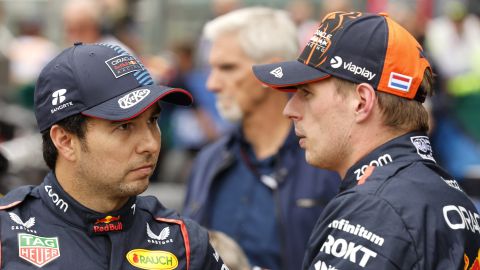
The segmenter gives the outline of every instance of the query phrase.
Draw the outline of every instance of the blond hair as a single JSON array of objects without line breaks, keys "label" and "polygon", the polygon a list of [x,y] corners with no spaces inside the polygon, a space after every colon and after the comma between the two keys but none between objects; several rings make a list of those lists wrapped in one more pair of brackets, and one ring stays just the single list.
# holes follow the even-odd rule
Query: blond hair
[{"label": "blond hair", "polygon": [[[427,110],[422,104],[421,102],[404,98],[380,91],[376,91],[378,106],[382,114],[383,124],[394,129],[399,130],[404,132],[419,131],[427,132],[429,129],[429,118]],[[337,89],[337,93],[344,97],[352,93],[351,89],[355,88],[357,84],[349,81],[334,77],[332,77]],[[418,91],[425,91],[427,96],[431,96],[433,91],[432,85],[433,83],[433,73],[428,69],[426,69],[421,85],[421,89]]]}]

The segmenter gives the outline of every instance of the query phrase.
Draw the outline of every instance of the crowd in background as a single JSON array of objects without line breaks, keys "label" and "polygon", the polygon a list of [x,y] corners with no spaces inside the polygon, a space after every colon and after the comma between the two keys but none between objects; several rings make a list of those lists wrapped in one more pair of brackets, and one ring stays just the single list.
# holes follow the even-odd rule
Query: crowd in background
[{"label": "crowd in background", "polygon": [[[47,171],[41,156],[41,143],[32,111],[35,82],[42,67],[61,50],[76,41],[91,43],[112,43],[124,47],[142,60],[158,83],[186,89],[192,93],[195,99],[195,105],[188,108],[175,108],[164,105],[160,122],[162,133],[162,149],[157,170],[152,180],[159,182],[171,181],[183,183],[189,173],[190,165],[197,152],[234,126],[221,118],[215,108],[215,97],[206,89],[206,79],[209,72],[207,58],[210,43],[202,37],[201,28],[208,20],[243,6],[264,5],[287,10],[298,27],[298,40],[301,48],[316,28],[323,15],[332,10],[359,10],[369,12],[387,12],[412,33],[422,43],[436,75],[436,96],[427,102],[432,118],[432,136],[437,160],[460,181],[470,195],[480,196],[480,189],[477,184],[480,179],[480,12],[478,1],[456,0],[429,0],[393,1],[383,0],[347,1],[294,0],[288,1],[250,1],[232,0],[192,1],[209,8],[197,11],[205,13],[202,21],[192,20],[185,37],[173,40],[163,40],[158,48],[146,43],[150,40],[167,39],[163,32],[168,25],[150,26],[158,30],[155,39],[146,39],[139,35],[139,25],[149,23],[138,11],[139,7],[149,5],[153,8],[159,5],[145,0],[70,0],[55,2],[61,4],[57,13],[59,24],[46,26],[46,18],[30,10],[27,16],[13,16],[9,11],[21,1],[0,1],[0,193],[4,193],[18,185],[39,183]],[[157,16],[169,13],[181,14],[183,6],[187,11],[192,5],[178,0],[174,6],[170,1],[162,1],[164,9]],[[47,1],[28,1],[24,6],[32,5]],[[52,38],[47,33],[56,33]],[[164,10],[173,6],[173,10]]]}]

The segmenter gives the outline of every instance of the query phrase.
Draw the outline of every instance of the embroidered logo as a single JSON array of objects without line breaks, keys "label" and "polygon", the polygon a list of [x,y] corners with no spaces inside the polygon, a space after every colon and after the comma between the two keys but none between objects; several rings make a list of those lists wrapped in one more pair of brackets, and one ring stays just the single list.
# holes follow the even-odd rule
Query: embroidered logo
[{"label": "embroidered logo", "polygon": [[412,77],[393,72],[391,72],[388,84],[388,87],[398,90],[406,92],[408,92],[410,88],[412,81]]},{"label": "embroidered logo", "polygon": [[315,266],[315,270],[336,270],[338,269],[320,260],[319,261],[318,260],[316,264],[315,262],[314,268]]},{"label": "embroidered logo", "polygon": [[41,237],[23,233],[19,233],[18,237],[19,257],[33,264],[38,267],[42,267],[52,261],[59,257],[60,257],[60,253],[58,237]]},{"label": "embroidered logo", "polygon": [[161,245],[174,242],[173,241],[173,239],[167,239],[170,235],[170,229],[168,226],[161,230],[161,232],[157,235],[151,230],[149,225],[147,222],[146,226],[147,234],[150,239],[148,239],[148,243],[163,244]]},{"label": "embroidered logo", "polygon": [[470,268],[468,268],[470,264],[470,258],[466,255],[468,254],[464,253],[464,260],[465,266],[464,264],[464,269],[468,269],[467,268],[470,270],[480,269],[480,248],[476,254],[477,256],[473,261]]},{"label": "embroidered logo", "polygon": [[115,77],[116,78],[118,78],[135,71],[141,70],[145,69],[143,67],[138,60],[134,58],[134,57],[127,54],[123,54],[114,57],[104,62],[106,63],[106,64],[110,69]]},{"label": "embroidered logo", "polygon": [[415,136],[410,138],[413,145],[416,147],[418,155],[424,159],[428,159],[433,161],[436,162],[433,156],[432,146],[431,148],[430,142],[427,136]]},{"label": "embroidered logo", "polygon": [[97,219],[93,225],[93,232],[96,233],[105,233],[117,231],[122,231],[123,229],[123,224],[121,220],[121,216],[119,215],[115,217],[115,216],[108,215],[103,218]]},{"label": "embroidered logo", "polygon": [[270,74],[274,75],[277,78],[282,78],[283,76],[283,72],[281,67],[278,67],[270,71]]},{"label": "embroidered logo", "polygon": [[174,269],[178,267],[178,258],[172,253],[167,251],[157,250],[134,249],[127,252],[126,258],[130,264],[138,268],[144,269],[159,270],[170,270]]},{"label": "embroidered logo", "polygon": [[14,222],[19,225],[15,226],[12,226],[11,229],[14,230],[26,230],[27,232],[36,233],[37,233],[36,230],[30,229],[31,228],[35,225],[35,217],[33,217],[29,218],[26,222],[23,222],[20,217],[16,214],[12,212],[10,212],[9,215],[13,222]]},{"label": "embroidered logo", "polygon": [[52,94],[53,99],[52,100],[52,105],[56,105],[64,102],[66,98],[65,95],[67,91],[66,89],[61,89],[54,91]]},{"label": "embroidered logo", "polygon": [[51,104],[57,107],[54,107],[50,110],[52,114],[56,112],[64,109],[74,105],[72,101],[71,101],[64,103],[64,102],[66,99],[65,95],[67,91],[66,89],[61,89],[54,91],[51,96],[53,97],[52,98]]},{"label": "embroidered logo", "polygon": [[123,109],[127,109],[133,107],[145,98],[150,94],[150,90],[146,89],[140,89],[127,94],[118,100],[118,102],[119,106]]},{"label": "embroidered logo", "polygon": [[334,56],[330,61],[330,63],[331,67],[336,69],[342,66],[343,62],[343,59],[342,58],[338,56]]},{"label": "embroidered logo", "polygon": [[68,203],[63,200],[58,194],[54,192],[52,186],[50,185],[45,185],[45,187],[44,188],[47,194],[52,200],[52,201],[61,211],[62,209],[65,214],[69,207]]}]

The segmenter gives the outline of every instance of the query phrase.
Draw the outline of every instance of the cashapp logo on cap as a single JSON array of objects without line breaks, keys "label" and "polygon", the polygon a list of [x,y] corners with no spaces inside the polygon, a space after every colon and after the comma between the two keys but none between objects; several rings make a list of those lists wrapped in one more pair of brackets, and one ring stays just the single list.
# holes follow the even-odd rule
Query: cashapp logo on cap
[{"label": "cashapp logo on cap", "polygon": [[52,101],[52,105],[56,105],[61,103],[65,101],[66,97],[64,95],[66,94],[67,90],[65,89],[59,89],[52,93],[52,97],[53,97]]}]

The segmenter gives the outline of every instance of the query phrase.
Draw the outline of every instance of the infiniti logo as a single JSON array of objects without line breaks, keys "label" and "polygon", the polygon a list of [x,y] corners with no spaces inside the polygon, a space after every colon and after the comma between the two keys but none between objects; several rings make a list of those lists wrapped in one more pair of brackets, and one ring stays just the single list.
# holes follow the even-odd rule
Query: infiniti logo
[{"label": "infiniti logo", "polygon": [[342,65],[343,61],[341,57],[337,56],[333,57],[330,61],[330,65],[334,68],[338,68]]},{"label": "infiniti logo", "polygon": [[59,89],[52,93],[52,97],[53,97],[52,101],[52,105],[56,105],[61,103],[65,101],[66,97],[64,95],[66,94],[67,90],[65,89]]}]

